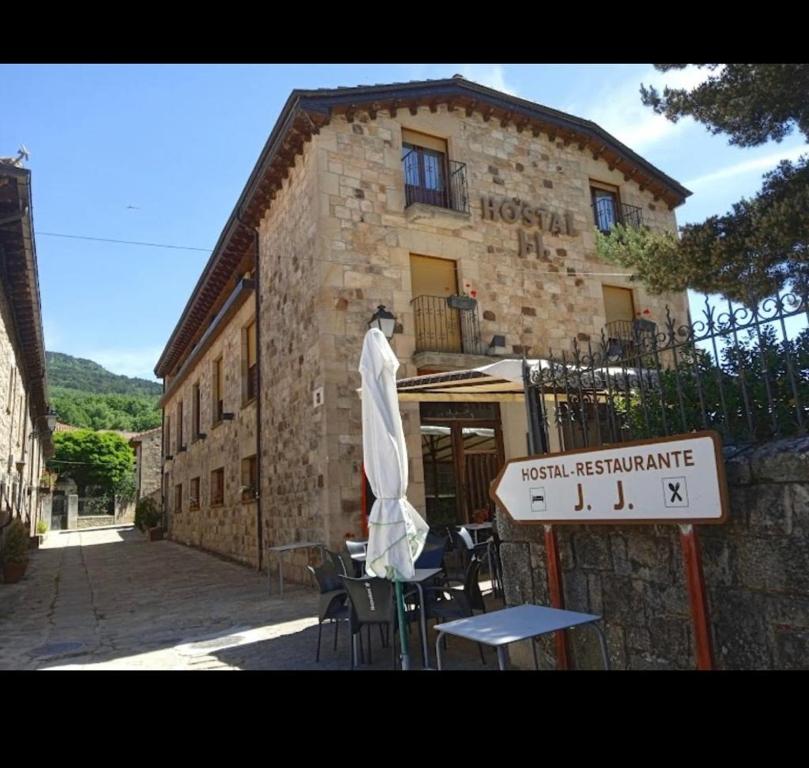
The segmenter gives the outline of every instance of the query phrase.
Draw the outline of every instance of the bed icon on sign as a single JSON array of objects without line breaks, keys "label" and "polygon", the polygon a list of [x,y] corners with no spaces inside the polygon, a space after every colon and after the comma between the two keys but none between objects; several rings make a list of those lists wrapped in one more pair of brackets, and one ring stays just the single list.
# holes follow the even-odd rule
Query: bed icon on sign
[{"label": "bed icon on sign", "polygon": [[544,512],[546,511],[546,500],[544,487],[530,488],[531,511],[535,513]]}]

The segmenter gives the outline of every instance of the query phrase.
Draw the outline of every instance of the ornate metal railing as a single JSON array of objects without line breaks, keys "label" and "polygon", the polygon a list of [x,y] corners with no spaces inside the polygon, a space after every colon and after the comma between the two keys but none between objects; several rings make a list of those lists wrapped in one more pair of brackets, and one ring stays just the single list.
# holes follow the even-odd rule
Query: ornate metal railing
[{"label": "ornate metal railing", "polygon": [[[411,301],[414,313],[415,322],[416,352],[448,352],[474,354],[483,354],[478,314],[475,300],[463,297],[418,296]],[[450,304],[462,304],[464,299],[470,308],[459,308]],[[463,301],[451,301],[459,298]]]},{"label": "ornate metal railing", "polygon": [[721,307],[707,300],[701,318],[691,323],[678,324],[667,307],[664,325],[651,334],[634,322],[631,343],[616,348],[603,330],[598,343],[588,342],[586,348],[574,340],[571,352],[553,353],[531,370],[526,365],[526,381],[535,450],[547,450],[549,430],[556,430],[559,445],[566,449],[708,429],[720,431],[726,444],[745,444],[778,437],[806,434],[809,423],[809,301],[807,297],[785,292],[751,308],[724,302]]},{"label": "ornate metal railing", "polygon": [[[416,203],[422,203],[466,213],[469,213],[469,200],[466,170],[466,165],[457,161],[447,160],[437,153],[428,154],[418,149],[412,149],[402,157],[405,176],[405,203],[406,207]],[[432,161],[425,163],[425,157]],[[435,157],[440,157],[441,161],[436,161]]]},{"label": "ornate metal railing", "polygon": [[643,213],[640,207],[624,204],[619,204],[607,197],[597,199],[592,205],[595,224],[599,230],[606,233],[617,223],[638,228],[643,225]]}]

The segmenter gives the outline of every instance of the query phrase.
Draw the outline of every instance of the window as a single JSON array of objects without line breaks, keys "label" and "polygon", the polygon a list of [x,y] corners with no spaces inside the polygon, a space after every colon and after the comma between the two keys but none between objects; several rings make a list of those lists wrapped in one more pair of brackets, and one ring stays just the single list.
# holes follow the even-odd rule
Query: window
[{"label": "window", "polygon": [[200,507],[200,477],[191,478],[190,484],[189,507],[190,510],[198,510]]},{"label": "window", "polygon": [[177,409],[177,442],[176,449],[178,453],[184,450],[183,433],[183,424],[184,420],[183,415],[183,402],[182,400],[178,402]]},{"label": "window", "polygon": [[620,221],[618,191],[616,187],[591,181],[591,195],[594,214],[594,220],[597,227],[601,232],[608,232],[614,225]]},{"label": "window", "polygon": [[622,287],[602,285],[606,320],[605,331],[609,346],[609,355],[614,356],[631,352],[635,331],[634,323],[635,313],[632,290]]},{"label": "window", "polygon": [[258,490],[257,481],[257,456],[253,455],[242,460],[241,465],[241,481],[242,485],[241,489],[242,501],[252,501],[256,498]]},{"label": "window", "polygon": [[7,404],[6,409],[7,413],[11,413],[14,401],[16,377],[16,367],[12,367],[10,370],[10,374],[8,394]]},{"label": "window", "polygon": [[165,424],[165,434],[164,439],[165,453],[165,457],[168,458],[171,456],[171,419],[170,415],[166,415]]},{"label": "window", "polygon": [[245,329],[243,337],[243,350],[244,362],[243,371],[245,378],[245,385],[243,389],[243,401],[245,405],[255,399],[257,395],[258,372],[257,357],[257,346],[256,325],[254,320]]},{"label": "window", "polygon": [[199,437],[201,432],[200,423],[201,423],[200,414],[201,399],[200,398],[200,388],[199,381],[192,386],[192,441],[196,441]]},{"label": "window", "polygon": [[442,207],[450,207],[447,180],[447,146],[445,140],[408,130],[402,129],[402,160],[405,179],[406,205],[414,203],[425,203]]},{"label": "window", "polygon": [[212,407],[212,424],[216,425],[221,421],[224,411],[224,381],[223,358],[219,357],[213,364]]},{"label": "window", "polygon": [[175,485],[175,503],[174,505],[175,509],[175,513],[180,513],[182,510],[182,484]]},{"label": "window", "polygon": [[220,468],[211,472],[211,505],[222,505],[224,502],[224,468]]}]

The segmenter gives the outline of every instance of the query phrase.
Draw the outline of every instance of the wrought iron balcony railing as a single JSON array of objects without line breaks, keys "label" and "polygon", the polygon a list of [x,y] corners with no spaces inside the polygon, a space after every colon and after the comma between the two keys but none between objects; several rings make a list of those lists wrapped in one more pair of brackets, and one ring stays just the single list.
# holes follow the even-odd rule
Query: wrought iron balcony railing
[{"label": "wrought iron balcony railing", "polygon": [[[410,301],[413,307],[415,319],[416,352],[445,352],[475,354],[483,354],[479,322],[475,300],[462,297],[420,296]],[[471,308],[459,308],[451,304],[461,305],[467,303]]]},{"label": "wrought iron balcony railing", "polygon": [[448,160],[442,154],[418,148],[413,148],[406,152],[402,159],[405,178],[405,207],[418,202],[465,213],[469,213],[469,199],[465,163]]},{"label": "wrought iron balcony railing", "polygon": [[610,356],[619,356],[635,354],[651,347],[651,339],[657,332],[657,327],[654,322],[643,319],[619,320],[607,322],[604,327],[604,333],[608,343]]},{"label": "wrought iron balcony railing", "polygon": [[643,225],[643,213],[640,207],[624,204],[618,204],[610,198],[601,198],[592,203],[595,224],[601,232],[607,233],[617,223],[624,225],[638,228]]}]

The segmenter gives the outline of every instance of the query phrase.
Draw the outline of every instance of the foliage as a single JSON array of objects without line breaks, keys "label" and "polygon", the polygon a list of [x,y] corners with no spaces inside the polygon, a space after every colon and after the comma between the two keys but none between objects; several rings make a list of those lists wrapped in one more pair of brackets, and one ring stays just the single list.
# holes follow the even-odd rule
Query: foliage
[{"label": "foliage", "polygon": [[55,352],[46,352],[46,361],[49,383],[53,386],[83,391],[88,393],[159,396],[163,390],[161,384],[143,379],[113,374],[93,361]]},{"label": "foliage", "polygon": [[[739,200],[725,216],[711,216],[705,222],[683,226],[679,245],[666,261],[653,265],[649,258],[640,258],[637,251],[620,247],[620,235],[611,235],[617,242],[610,252],[657,291],[691,288],[707,293],[718,293],[751,306],[786,286],[806,295],[809,289],[809,156],[804,156],[794,163],[785,160],[765,176],[762,188],[753,198]],[[687,115],[706,125],[712,133],[727,133],[731,144],[744,147],[758,146],[770,140],[780,141],[797,127],[809,140],[809,64],[730,64],[722,66],[707,64],[711,74],[705,82],[691,90],[665,88],[662,95],[654,88],[641,87],[642,102],[674,122]],[[687,66],[681,64],[655,65],[661,71]]]},{"label": "foliage", "polygon": [[79,495],[85,495],[88,487],[97,487],[102,493],[115,494],[126,489],[134,469],[134,455],[131,446],[121,437],[113,433],[101,433],[88,430],[78,430],[71,432],[59,432],[54,434],[55,457],[48,462],[48,467],[59,472],[61,476],[73,478],[78,486]]},{"label": "foliage", "polygon": [[[809,328],[800,333],[795,340],[778,340],[773,327],[763,327],[758,336],[752,331],[747,332],[736,341],[726,338],[717,363],[705,350],[679,350],[676,369],[662,370],[659,382],[651,391],[635,387],[628,398],[616,397],[615,407],[631,437],[649,437],[702,428],[716,429],[734,440],[757,439],[765,439],[774,435],[773,420],[777,422],[779,434],[786,436],[797,433],[796,399],[792,384],[794,380],[804,422],[809,421]],[[794,378],[789,375],[790,362]]]},{"label": "foliage", "polygon": [[148,497],[144,497],[139,500],[136,507],[134,522],[136,526],[139,530],[144,531],[150,528],[159,526],[162,521],[162,515],[156,501],[152,498]]},{"label": "foliage", "polygon": [[50,401],[57,413],[60,421],[79,427],[97,430],[108,429],[135,432],[145,431],[161,425],[161,414],[158,404],[159,396],[110,394],[95,394],[58,387],[50,387]]},{"label": "foliage", "polygon": [[37,534],[42,535],[48,532],[48,527],[44,520],[39,520],[36,525]]},{"label": "foliage", "polygon": [[14,519],[10,524],[6,530],[3,542],[2,555],[3,563],[16,563],[18,564],[27,563],[28,559],[29,543],[29,534],[23,522],[19,519]]},{"label": "foliage", "polygon": [[[632,227],[616,223],[608,235],[596,230],[596,247],[599,256],[605,260],[633,270],[633,279],[641,279],[653,293],[658,293],[669,290],[682,290],[683,286],[671,287],[670,273],[675,271],[671,265],[679,260],[678,241],[671,233],[652,230],[646,227]],[[661,269],[662,265],[668,265],[667,269]]]},{"label": "foliage", "polygon": [[158,382],[112,374],[96,363],[92,361],[54,352],[46,352],[50,400],[62,422],[84,428],[99,430],[108,429],[139,432],[161,425],[161,413],[157,403],[163,388]]}]

